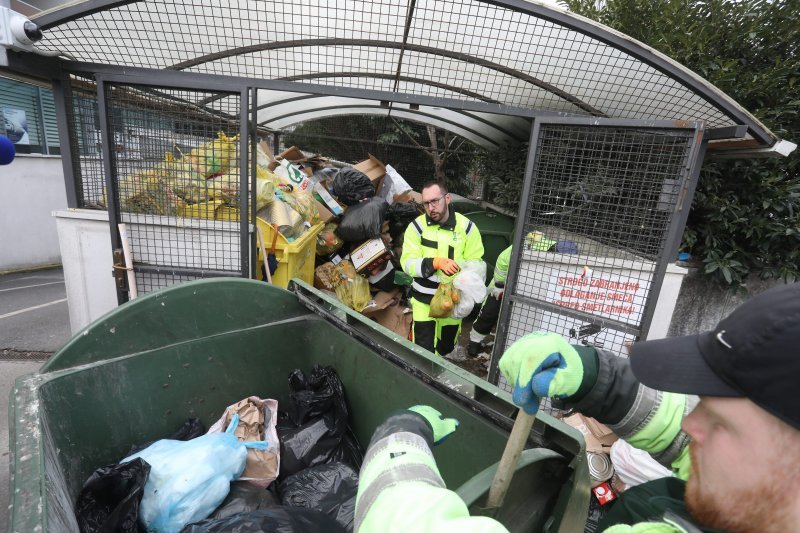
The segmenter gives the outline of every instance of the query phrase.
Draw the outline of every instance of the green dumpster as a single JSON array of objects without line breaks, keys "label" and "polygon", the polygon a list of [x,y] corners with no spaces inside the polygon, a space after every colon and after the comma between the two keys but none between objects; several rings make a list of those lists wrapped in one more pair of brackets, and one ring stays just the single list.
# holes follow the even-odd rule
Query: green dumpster
[{"label": "green dumpster", "polygon": [[[508,394],[415,346],[302,282],[292,281],[289,291],[252,280],[224,278],[182,284],[136,299],[112,311],[76,335],[36,373],[18,379],[11,394],[10,423],[11,502],[9,532],[78,531],[72,507],[82,484],[94,469],[124,458],[131,445],[163,438],[192,416],[210,426],[227,406],[251,394],[286,401],[288,373],[296,367],[308,371],[314,364],[334,365],[344,383],[351,410],[351,425],[361,443],[366,445],[375,427],[393,410],[424,402],[461,421],[459,431],[434,451],[444,479],[477,513],[484,500],[493,467],[500,457],[516,412]],[[514,531],[583,531],[588,506],[589,486],[583,438],[576,430],[544,414],[537,419],[517,475],[498,518]]]},{"label": "green dumpster", "polygon": [[484,246],[484,260],[487,264],[487,280],[492,278],[495,264],[500,253],[513,243],[513,236],[515,228],[515,218],[487,207],[483,207],[477,202],[464,199],[455,201],[451,204],[455,211],[459,212],[471,220],[480,230]]}]

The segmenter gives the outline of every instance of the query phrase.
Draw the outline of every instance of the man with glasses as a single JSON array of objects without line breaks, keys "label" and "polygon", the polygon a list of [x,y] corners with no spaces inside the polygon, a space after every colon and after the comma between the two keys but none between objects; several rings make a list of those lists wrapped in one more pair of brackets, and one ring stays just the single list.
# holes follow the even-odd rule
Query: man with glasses
[{"label": "man with glasses", "polygon": [[442,277],[456,275],[467,261],[482,261],[484,250],[481,237],[477,227],[464,216],[450,209],[451,198],[445,186],[438,182],[429,182],[422,188],[422,196],[425,213],[410,223],[405,232],[401,265],[404,271],[413,277],[411,303],[413,315],[412,335],[415,343],[443,357],[453,351],[461,328],[461,319],[447,318],[433,318],[429,317],[430,303]]}]

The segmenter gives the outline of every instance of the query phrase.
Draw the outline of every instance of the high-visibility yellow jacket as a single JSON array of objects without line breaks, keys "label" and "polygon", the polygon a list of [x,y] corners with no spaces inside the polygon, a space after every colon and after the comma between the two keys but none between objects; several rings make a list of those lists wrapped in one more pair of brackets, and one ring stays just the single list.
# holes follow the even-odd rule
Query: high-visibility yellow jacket
[{"label": "high-visibility yellow jacket", "polygon": [[438,287],[440,271],[433,269],[433,257],[446,257],[452,259],[462,267],[466,261],[482,261],[484,249],[480,233],[476,225],[464,216],[450,209],[448,220],[443,224],[434,223],[426,214],[421,215],[410,223],[405,232],[401,265],[404,271],[415,278],[412,284],[412,296],[417,300],[426,304],[430,302]]}]

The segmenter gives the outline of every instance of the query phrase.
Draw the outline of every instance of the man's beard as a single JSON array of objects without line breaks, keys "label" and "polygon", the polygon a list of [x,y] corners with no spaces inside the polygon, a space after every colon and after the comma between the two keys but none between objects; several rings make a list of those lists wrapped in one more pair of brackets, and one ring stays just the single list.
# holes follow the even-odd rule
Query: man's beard
[{"label": "man's beard", "polygon": [[769,473],[760,480],[741,479],[740,484],[715,490],[703,486],[703,480],[699,472],[699,466],[693,444],[689,444],[692,463],[692,472],[686,485],[685,502],[688,510],[699,525],[722,530],[729,533],[770,532],[787,531],[788,511],[797,497],[794,480],[786,480],[788,471],[782,468],[781,462],[777,457]]}]

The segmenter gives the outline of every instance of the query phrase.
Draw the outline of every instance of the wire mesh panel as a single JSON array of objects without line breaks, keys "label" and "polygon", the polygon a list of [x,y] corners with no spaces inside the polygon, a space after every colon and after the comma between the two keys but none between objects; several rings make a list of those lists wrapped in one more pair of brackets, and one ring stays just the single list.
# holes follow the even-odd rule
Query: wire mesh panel
[{"label": "wire mesh panel", "polygon": [[[247,275],[242,261],[242,242],[248,243],[247,236],[243,240],[240,223],[241,189],[242,174],[240,170],[240,94],[118,84],[106,84],[107,117],[109,128],[112,182],[118,221],[127,224],[138,291],[147,292],[180,282],[203,277]],[[197,101],[210,101],[214,104],[200,108]]]},{"label": "wire mesh panel", "polygon": [[254,0],[217,1],[148,0],[118,4],[103,10],[88,8],[84,15],[61,21],[53,14],[55,26],[47,26],[41,48],[68,52],[81,61],[271,80],[286,80],[345,88],[354,88],[505,104],[530,109],[600,117],[670,119],[695,117],[704,119],[710,127],[731,126],[735,110],[725,109],[708,85],[669,60],[594,23],[532,3],[506,1],[452,0],[395,0],[346,2],[329,0],[259,2]]},{"label": "wire mesh panel", "polygon": [[494,377],[498,356],[518,338],[532,331],[543,330],[561,334],[572,342],[602,347],[624,356],[630,343],[645,334],[672,249],[670,243],[680,221],[676,218],[689,169],[693,166],[697,133],[694,127],[657,128],[605,125],[591,126],[568,122],[564,124],[539,124],[536,135],[532,173],[520,211],[519,231],[493,361]]},{"label": "wire mesh panel", "polygon": [[77,207],[91,209],[105,209],[104,186],[105,178],[101,145],[101,130],[98,112],[97,89],[94,77],[90,75],[71,75],[65,86],[66,109],[72,164],[72,174],[77,192]]}]

